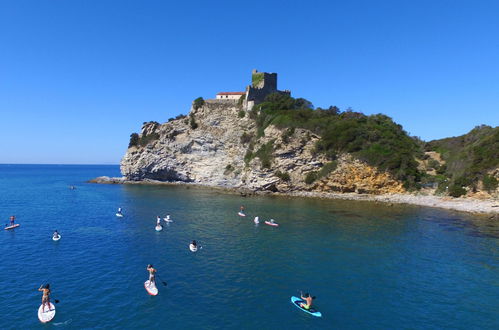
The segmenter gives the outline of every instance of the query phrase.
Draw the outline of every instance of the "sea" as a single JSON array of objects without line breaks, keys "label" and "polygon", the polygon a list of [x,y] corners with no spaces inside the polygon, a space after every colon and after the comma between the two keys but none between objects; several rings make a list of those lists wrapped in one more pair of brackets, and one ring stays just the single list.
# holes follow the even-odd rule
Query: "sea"
[{"label": "sea", "polygon": [[[189,186],[117,185],[86,183],[90,179],[103,175],[119,176],[119,166],[41,165],[0,165],[0,218],[5,224],[13,214],[21,227],[0,232],[0,281],[1,329],[377,329],[499,329],[499,223],[489,218],[433,208],[396,205],[392,206],[367,202],[264,196],[245,197],[214,190]],[[55,317],[51,323],[41,324],[36,313],[41,302],[40,284],[50,283],[52,301],[57,300]],[[300,291],[315,296],[314,305],[323,315],[319,318],[305,313],[291,303],[291,297],[300,295]],[[158,296],[149,296],[144,287],[149,263],[158,270]],[[156,217],[168,215],[174,220],[160,232],[155,231]],[[200,247],[195,254],[187,248],[191,240],[197,240]],[[55,243],[51,238],[54,230],[58,230],[63,238]],[[280,227],[271,227],[262,222],[273,218]],[[244,206],[246,217],[237,216],[240,206]],[[123,210],[123,219],[114,215],[120,206]],[[253,223],[256,215],[262,223]]]}]

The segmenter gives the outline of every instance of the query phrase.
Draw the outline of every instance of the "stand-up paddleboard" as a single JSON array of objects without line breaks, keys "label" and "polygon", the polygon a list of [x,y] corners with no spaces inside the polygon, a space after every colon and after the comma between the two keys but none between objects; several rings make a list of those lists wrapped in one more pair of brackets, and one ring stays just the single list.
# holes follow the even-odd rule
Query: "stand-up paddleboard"
[{"label": "stand-up paddleboard", "polygon": [[308,310],[304,308],[300,307],[300,303],[304,303],[306,302],[297,297],[293,296],[291,298],[291,302],[297,307],[301,310],[307,313],[317,317],[322,317],[322,316],[321,312],[317,311],[314,307],[312,307]]},{"label": "stand-up paddleboard", "polygon": [[52,240],[55,241],[59,241],[61,239],[61,235],[60,234],[57,236],[52,236]]},{"label": "stand-up paddleboard", "polygon": [[157,230],[158,232],[163,230],[163,227],[161,225],[157,225],[155,228],[156,232]]},{"label": "stand-up paddleboard", "polygon": [[258,216],[254,218],[254,222],[255,224],[259,224],[259,217]]},{"label": "stand-up paddleboard", "polygon": [[164,221],[168,223],[170,223],[174,221],[169,218],[163,218]]},{"label": "stand-up paddleboard", "polygon": [[47,306],[43,307],[41,304],[38,310],[38,317],[40,321],[40,322],[45,323],[50,322],[55,316],[56,311],[55,309],[55,305],[51,303],[49,303],[50,307],[50,309],[47,308]]},{"label": "stand-up paddleboard", "polygon": [[191,244],[189,246],[190,251],[195,252],[198,250],[198,247]]},{"label": "stand-up paddleboard", "polygon": [[13,229],[20,226],[20,224],[13,224],[15,225],[5,227],[5,230],[8,230]]},{"label": "stand-up paddleboard", "polygon": [[274,223],[269,221],[265,221],[265,225],[266,224],[270,226],[278,227],[280,225],[278,224],[274,222]]},{"label": "stand-up paddleboard", "polygon": [[123,214],[121,213],[116,213],[116,217],[123,217]]},{"label": "stand-up paddleboard", "polygon": [[149,286],[150,282],[148,279],[144,284],[144,286],[149,295],[150,295],[154,296],[158,294],[158,290],[155,284],[154,283]]},{"label": "stand-up paddleboard", "polygon": [[245,217],[246,215],[244,213],[240,212],[238,212],[238,215],[242,217]]}]

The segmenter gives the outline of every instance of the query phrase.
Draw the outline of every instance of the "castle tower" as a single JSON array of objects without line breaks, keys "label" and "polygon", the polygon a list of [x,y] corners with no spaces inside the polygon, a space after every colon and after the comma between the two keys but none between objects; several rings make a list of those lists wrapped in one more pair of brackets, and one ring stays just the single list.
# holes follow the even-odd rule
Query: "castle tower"
[{"label": "castle tower", "polygon": [[273,93],[280,93],[290,95],[290,91],[279,91],[277,88],[277,73],[258,72],[255,68],[252,72],[252,84],[246,87],[246,97],[245,106],[248,111],[252,109],[254,105],[264,102],[266,96]]}]

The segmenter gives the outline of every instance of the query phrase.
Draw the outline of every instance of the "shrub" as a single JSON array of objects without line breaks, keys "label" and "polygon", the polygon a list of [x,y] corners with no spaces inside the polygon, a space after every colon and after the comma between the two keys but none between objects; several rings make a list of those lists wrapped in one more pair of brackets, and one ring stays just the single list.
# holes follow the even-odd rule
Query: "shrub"
[{"label": "shrub", "polygon": [[253,136],[252,135],[245,132],[241,135],[240,140],[240,141],[242,144],[246,144],[248,143],[252,140]]},{"label": "shrub", "polygon": [[483,186],[484,190],[490,193],[494,192],[497,189],[498,185],[498,181],[494,176],[490,175],[485,175],[483,178],[482,183],[483,181]]},{"label": "shrub", "polygon": [[252,74],[252,86],[254,87],[258,87],[259,84],[263,81],[264,77],[264,73],[260,72],[257,72]]},{"label": "shrub", "polygon": [[205,102],[203,98],[201,97],[196,98],[193,102],[193,108],[196,110],[200,108],[204,105]]},{"label": "shrub", "polygon": [[128,148],[131,148],[133,146],[138,146],[139,142],[139,135],[137,133],[133,133],[130,135],[130,139],[129,143]]},{"label": "shrub", "polygon": [[466,190],[461,186],[458,184],[453,183],[449,188],[448,192],[450,196],[455,197],[459,197],[466,194]]},{"label": "shrub", "polygon": [[305,182],[306,184],[310,184],[314,182],[317,178],[317,171],[312,171],[308,173],[307,174],[305,177]]},{"label": "shrub", "polygon": [[260,160],[262,169],[263,168],[270,168],[273,158],[273,153],[272,155],[273,149],[273,145],[275,141],[276,140],[272,140],[264,144],[254,153],[253,157],[258,157]]},{"label": "shrub", "polygon": [[295,130],[295,128],[293,127],[289,128],[288,128],[283,132],[281,137],[283,142],[286,143],[290,142],[289,141],[289,138],[294,134]]},{"label": "shrub", "polygon": [[236,169],[234,167],[232,164],[228,164],[225,168],[224,175],[227,175]]},{"label": "shrub", "polygon": [[189,123],[191,128],[194,130],[194,129],[198,128],[198,125],[193,114],[192,114],[188,117],[190,117]]},{"label": "shrub", "polygon": [[176,120],[186,118],[186,115],[182,114],[180,114],[176,116],[175,119]]},{"label": "shrub", "polygon": [[244,110],[240,110],[238,113],[238,117],[241,118],[245,117],[246,113]]},{"label": "shrub", "polygon": [[278,170],[278,171],[275,172],[275,175],[283,181],[289,182],[290,181],[290,177],[289,173],[285,172],[282,172]]},{"label": "shrub", "polygon": [[139,142],[140,146],[144,147],[151,142],[156,140],[159,139],[160,135],[157,133],[155,132],[148,135],[142,135],[139,140]]}]

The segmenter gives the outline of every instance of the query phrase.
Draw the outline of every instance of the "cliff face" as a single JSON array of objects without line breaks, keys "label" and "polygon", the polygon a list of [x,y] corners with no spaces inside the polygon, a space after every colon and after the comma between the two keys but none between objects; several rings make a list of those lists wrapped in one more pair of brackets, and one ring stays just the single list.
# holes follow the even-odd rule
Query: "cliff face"
[{"label": "cliff face", "polygon": [[404,192],[402,184],[387,174],[365,164],[346,154],[331,162],[323,155],[314,152],[316,142],[320,137],[305,129],[281,130],[270,124],[258,138],[254,120],[238,106],[237,102],[208,100],[198,109],[192,108],[188,117],[174,120],[164,124],[146,123],[143,127],[139,139],[148,142],[129,147],[121,162],[121,173],[129,180],[140,180],[149,179],[163,181],[178,181],[230,188],[242,188],[257,191],[271,191],[278,192],[303,191],[379,193]]}]

